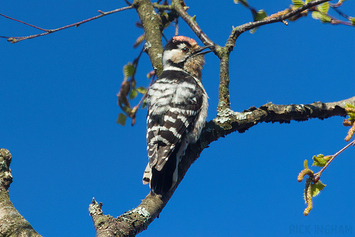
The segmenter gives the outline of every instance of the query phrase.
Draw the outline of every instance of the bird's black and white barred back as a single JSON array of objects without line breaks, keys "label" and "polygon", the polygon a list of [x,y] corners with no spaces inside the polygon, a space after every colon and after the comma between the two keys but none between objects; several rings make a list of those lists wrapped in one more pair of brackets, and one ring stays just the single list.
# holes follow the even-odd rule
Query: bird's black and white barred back
[{"label": "bird's black and white barred back", "polygon": [[189,143],[193,143],[197,141],[205,124],[208,107],[207,95],[201,81],[201,72],[204,62],[204,57],[202,51],[205,47],[199,47],[195,40],[182,36],[174,36],[167,44],[164,49],[163,56],[163,72],[155,82],[151,86],[148,91],[147,98],[148,109],[147,122],[147,145],[149,161],[143,176],[143,184],[149,183],[153,193],[159,194],[163,194],[169,191],[176,183],[178,176],[178,165]]}]

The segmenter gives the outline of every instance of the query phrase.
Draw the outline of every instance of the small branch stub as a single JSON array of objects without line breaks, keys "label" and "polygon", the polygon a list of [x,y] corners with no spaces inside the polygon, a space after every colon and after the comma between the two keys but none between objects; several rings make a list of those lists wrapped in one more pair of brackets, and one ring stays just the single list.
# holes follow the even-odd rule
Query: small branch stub
[{"label": "small branch stub", "polygon": [[0,190],[8,190],[8,188],[9,188],[13,178],[11,172],[10,167],[9,169],[12,158],[11,153],[6,149],[1,148],[0,151]]},{"label": "small branch stub", "polygon": [[1,148],[0,151],[0,236],[13,237],[23,236],[25,237],[29,236],[34,237],[38,237],[40,236],[24,218],[20,214],[15,208],[10,200],[8,188],[9,188],[12,181],[12,177],[10,167],[9,169],[12,158],[11,153],[6,149]]}]

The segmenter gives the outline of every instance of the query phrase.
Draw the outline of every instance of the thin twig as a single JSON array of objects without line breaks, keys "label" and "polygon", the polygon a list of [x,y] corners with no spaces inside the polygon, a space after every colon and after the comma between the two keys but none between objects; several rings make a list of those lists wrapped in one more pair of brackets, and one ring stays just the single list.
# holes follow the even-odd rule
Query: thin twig
[{"label": "thin twig", "polygon": [[175,21],[175,35],[176,37],[179,33],[179,29],[178,18],[176,18]]},{"label": "thin twig", "polygon": [[124,0],[128,6],[131,6],[132,5],[128,0]]},{"label": "thin twig", "polygon": [[330,7],[341,16],[350,21],[351,19],[351,17],[347,15],[338,9],[338,5],[337,7],[336,4],[334,4],[330,3]]},{"label": "thin twig", "polygon": [[37,29],[43,31],[47,32],[49,30],[44,29],[28,23],[22,21],[11,17],[7,16],[3,14],[0,14],[0,16],[2,16],[8,19],[21,23],[26,25]]},{"label": "thin twig", "polygon": [[106,12],[99,10],[100,15],[95,16],[91,18],[78,22],[68,25],[64,26],[59,28],[46,30],[29,24],[15,19],[11,18],[13,20],[18,21],[22,23],[41,30],[46,31],[43,33],[27,36],[19,37],[8,37],[7,40],[12,43],[16,43],[23,40],[30,39],[46,35],[62,30],[73,27],[77,27],[80,25],[90,21],[95,20],[104,16],[119,12],[125,10],[134,8],[133,7],[133,5],[125,7]]},{"label": "thin twig", "polygon": [[309,10],[312,11],[316,11],[322,15],[330,18],[332,20],[329,23],[333,25],[339,25],[339,24],[348,26],[352,26],[354,27],[351,22],[348,22],[340,20],[334,17],[329,15],[329,14],[324,13],[318,10]]},{"label": "thin twig", "polygon": [[331,0],[316,0],[308,3],[302,6],[283,15],[277,17],[271,18],[267,18],[263,20],[259,21],[251,22],[244,24],[234,28],[232,32],[227,41],[227,45],[228,45],[233,48],[237,39],[241,34],[254,28],[269,24],[278,22],[282,22],[287,19],[297,15],[304,11],[322,3],[330,1]]},{"label": "thin twig", "polygon": [[153,83],[155,79],[156,75],[153,75],[153,76],[147,90],[143,96],[140,101],[135,107],[140,107],[140,106],[143,102],[146,97],[150,87]]},{"label": "thin twig", "polygon": [[203,32],[194,19],[189,15],[187,13],[184,9],[180,2],[180,0],[172,0],[172,4],[174,8],[178,13],[180,16],[189,26],[197,36],[203,43],[205,45],[215,45],[213,41],[209,39],[207,35]]},{"label": "thin twig", "polygon": [[323,168],[318,172],[314,175],[314,180],[315,184],[320,178],[322,173],[329,165],[334,159],[334,158],[340,154],[345,150],[352,145],[354,146],[355,144],[355,140],[353,140],[353,141],[340,150],[331,157],[331,158]]},{"label": "thin twig", "polygon": [[133,65],[135,69],[131,78],[131,79],[129,80],[131,84],[132,81],[135,81],[135,75],[137,71],[138,64],[141,56],[144,51],[144,46],[143,46],[139,54],[133,61]]}]

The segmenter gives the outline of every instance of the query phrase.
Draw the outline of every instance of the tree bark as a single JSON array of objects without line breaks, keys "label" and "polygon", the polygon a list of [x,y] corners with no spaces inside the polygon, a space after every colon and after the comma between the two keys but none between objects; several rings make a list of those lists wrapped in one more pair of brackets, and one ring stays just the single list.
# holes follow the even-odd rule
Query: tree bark
[{"label": "tree bark", "polygon": [[6,149],[0,149],[0,232],[1,236],[12,237],[16,237],[20,236],[25,237],[36,237],[40,236],[32,227],[19,213],[15,208],[10,200],[9,195],[9,187],[12,182],[12,178],[11,171],[9,167],[12,159],[10,152]]}]

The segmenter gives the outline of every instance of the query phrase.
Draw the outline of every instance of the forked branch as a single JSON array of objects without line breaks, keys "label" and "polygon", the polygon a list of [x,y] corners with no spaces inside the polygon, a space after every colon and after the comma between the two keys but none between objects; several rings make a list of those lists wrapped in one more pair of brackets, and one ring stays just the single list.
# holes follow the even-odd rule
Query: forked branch
[{"label": "forked branch", "polygon": [[230,47],[234,47],[235,43],[237,39],[241,34],[254,28],[269,24],[278,22],[282,22],[290,18],[300,14],[304,11],[320,4],[330,1],[331,0],[314,0],[294,10],[288,12],[282,15],[280,15],[276,17],[268,17],[264,19],[259,21],[251,22],[244,24],[234,28],[231,33],[227,41],[226,46],[228,45]]}]

